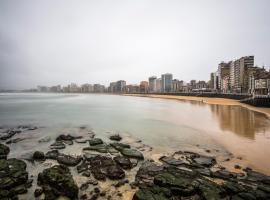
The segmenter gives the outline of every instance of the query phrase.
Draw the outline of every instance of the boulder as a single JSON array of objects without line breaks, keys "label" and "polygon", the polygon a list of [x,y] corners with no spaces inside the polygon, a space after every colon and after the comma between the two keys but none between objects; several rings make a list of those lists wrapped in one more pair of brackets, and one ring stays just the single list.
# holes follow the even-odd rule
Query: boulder
[{"label": "boulder", "polygon": [[122,149],[126,148],[130,148],[130,145],[116,142],[112,143],[109,144],[117,150],[120,151]]},{"label": "boulder", "polygon": [[65,144],[61,141],[57,141],[49,146],[51,147],[49,148],[54,149],[64,149],[65,148]]},{"label": "boulder", "polygon": [[265,184],[270,185],[270,176],[265,175],[261,173],[251,170],[247,170],[246,174],[247,173],[246,181],[247,179],[247,181],[256,182],[260,182]]},{"label": "boulder", "polygon": [[38,185],[41,186],[45,194],[45,199],[56,199],[60,196],[64,196],[69,198],[72,199],[77,199],[78,197],[78,191],[79,191],[78,187],[74,181],[69,169],[66,166],[62,165],[56,165],[54,166],[49,168],[38,174]]},{"label": "boulder", "polygon": [[118,164],[118,165],[124,169],[130,169],[134,166],[133,165],[129,158],[122,156],[117,156],[112,159]]},{"label": "boulder", "polygon": [[136,183],[141,184],[143,184],[148,185],[153,183],[154,177],[156,175],[160,173],[164,170],[164,166],[156,165],[158,164],[149,161],[145,161],[141,166],[137,172],[135,179]]},{"label": "boulder", "polygon": [[107,177],[112,180],[121,179],[125,177],[125,173],[114,161],[111,157],[97,155],[97,156],[89,158],[90,166],[90,170],[94,177],[98,180],[105,180],[106,178]]},{"label": "boulder", "polygon": [[5,145],[0,143],[0,159],[6,159],[8,154],[9,154],[10,150],[8,146]]},{"label": "boulder", "polygon": [[76,139],[78,139],[78,137],[75,137],[68,134],[69,135],[62,135],[64,134],[60,135],[56,138],[56,141],[68,141]]},{"label": "boulder", "polygon": [[1,133],[0,136],[0,140],[5,140],[9,139],[18,133],[21,133],[21,130],[17,130],[9,129],[6,131]]},{"label": "boulder", "polygon": [[118,151],[111,146],[103,143],[104,144],[99,144],[92,146],[83,148],[84,151],[90,150],[92,151],[96,151],[100,153],[118,153]]},{"label": "boulder", "polygon": [[103,143],[102,139],[98,138],[92,138],[94,139],[90,139],[89,142],[90,146],[95,146],[96,145],[103,144]]},{"label": "boulder", "polygon": [[122,137],[118,134],[114,135],[112,135],[108,138],[110,138],[110,140],[118,141],[122,140]]},{"label": "boulder", "polygon": [[28,174],[26,170],[26,164],[24,161],[13,158],[8,160],[2,159],[0,161],[0,199],[17,199],[17,194],[22,194],[27,192],[28,184]]},{"label": "boulder", "polygon": [[52,151],[48,151],[45,155],[46,158],[56,160],[59,154],[60,154],[58,150],[50,150]]},{"label": "boulder", "polygon": [[184,164],[184,161],[177,159],[171,156],[163,156],[158,160],[160,160],[165,163],[169,165],[176,166],[180,166]]},{"label": "boulder", "polygon": [[216,159],[212,157],[204,156],[200,155],[195,157],[194,158],[193,156],[192,161],[199,165],[203,166],[204,167],[210,167],[216,164]]},{"label": "boulder", "polygon": [[139,151],[134,149],[125,148],[118,150],[120,151],[122,155],[132,158],[136,158],[137,159],[143,160],[144,158],[143,154]]},{"label": "boulder", "polygon": [[44,153],[40,151],[35,151],[33,155],[33,159],[36,160],[45,160],[46,159]]},{"label": "boulder", "polygon": [[61,164],[69,166],[75,166],[79,164],[81,162],[82,158],[79,156],[73,156],[64,154],[60,154],[58,155],[56,160],[57,160],[59,164]]}]

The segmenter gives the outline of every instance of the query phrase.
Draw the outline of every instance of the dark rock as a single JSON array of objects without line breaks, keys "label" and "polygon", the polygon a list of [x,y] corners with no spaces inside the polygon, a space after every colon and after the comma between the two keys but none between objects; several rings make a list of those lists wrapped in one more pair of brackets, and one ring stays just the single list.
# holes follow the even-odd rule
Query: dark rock
[{"label": "dark rock", "polygon": [[88,160],[83,160],[81,164],[77,166],[77,169],[78,173],[82,173],[83,172],[91,170],[90,169],[90,162],[86,161]]},{"label": "dark rock", "polygon": [[57,161],[61,164],[69,166],[75,166],[79,164],[81,162],[82,158],[79,156],[74,156],[63,154],[59,154],[57,158]]},{"label": "dark rock", "polygon": [[26,187],[28,179],[28,174],[26,170],[26,164],[24,161],[13,158],[8,160],[2,159],[0,161],[0,199],[4,198],[9,197],[9,199],[17,199],[16,195],[18,194],[22,194],[27,192],[27,187]]},{"label": "dark rock", "polygon": [[43,192],[43,189],[41,188],[37,188],[36,190],[35,188],[34,195],[35,197],[39,197]]},{"label": "dark rock", "polygon": [[11,139],[6,142],[6,144],[17,143],[21,141],[25,140],[25,138],[18,138],[14,139]]},{"label": "dark rock", "polygon": [[18,133],[22,133],[20,132],[22,131],[18,130],[8,129],[10,130],[5,131],[7,132],[1,133],[0,138],[0,140],[5,140],[9,139]]},{"label": "dark rock", "polygon": [[38,178],[38,185],[41,186],[44,191],[45,195],[45,199],[49,199],[53,198],[55,199],[61,195],[61,196],[65,196],[70,198],[71,199],[77,199],[78,197],[78,187],[75,183],[69,169],[65,166],[61,165],[56,165],[52,167],[47,169],[46,169],[41,173],[39,173]]},{"label": "dark rock", "polygon": [[168,200],[172,199],[170,197],[172,196],[170,190],[166,188],[162,188],[157,186],[153,186],[149,187],[146,187],[142,188],[135,193],[133,197],[133,200]]},{"label": "dark rock", "polygon": [[102,197],[106,196],[106,192],[105,191],[101,191],[100,194],[101,198]]},{"label": "dark rock", "polygon": [[100,189],[97,187],[95,187],[94,190],[95,193],[100,193]]},{"label": "dark rock", "polygon": [[63,144],[69,145],[73,145],[73,141],[71,140],[65,140],[61,142],[65,143]]},{"label": "dark rock", "polygon": [[127,183],[129,183],[129,180],[128,179],[124,179],[119,181],[115,184],[115,187],[120,187],[126,184]]},{"label": "dark rock", "polygon": [[162,172],[164,173],[159,174],[154,177],[154,183],[159,186],[162,187],[174,188],[172,192],[182,194],[186,196],[189,196],[195,193],[196,189],[196,185],[193,184],[194,179],[181,176],[176,176],[172,174],[167,172]]},{"label": "dark rock", "polygon": [[50,150],[52,151],[48,151],[45,156],[46,158],[56,160],[59,154],[60,154],[58,150]]},{"label": "dark rock", "polygon": [[265,184],[270,185],[270,176],[268,176],[258,172],[250,170],[249,170],[246,172],[247,174],[246,180],[248,181],[255,182],[260,182]]},{"label": "dark rock", "polygon": [[36,160],[45,160],[45,156],[43,152],[39,151],[35,151],[33,155],[33,159]]},{"label": "dark rock", "polygon": [[225,179],[223,180],[236,179],[238,176],[242,176],[239,173],[231,172],[228,171],[224,169],[225,170],[221,169],[223,170],[218,170],[214,172],[211,172],[211,176],[216,178]]},{"label": "dark rock", "polygon": [[101,156],[98,155],[89,159],[91,168],[90,169],[90,170],[94,177],[98,180],[105,180],[107,176],[108,178],[113,180],[117,179],[121,179],[125,177],[125,172],[113,161],[111,157]]},{"label": "dark rock", "polygon": [[39,129],[37,127],[33,126],[34,127],[30,127],[26,130],[34,130]]},{"label": "dark rock", "polygon": [[57,141],[49,146],[51,147],[49,148],[54,149],[64,149],[65,148],[65,144],[61,141]]},{"label": "dark rock", "polygon": [[248,167],[247,167],[242,170],[246,172],[248,171],[252,171],[252,168]]},{"label": "dark rock", "polygon": [[82,173],[82,176],[89,177],[90,177],[91,174],[90,171],[86,171]]},{"label": "dark rock", "polygon": [[8,146],[5,145],[0,143],[0,159],[6,159],[8,154],[9,154],[10,150]]},{"label": "dark rock", "polygon": [[234,168],[236,169],[240,169],[243,168],[239,165],[237,164],[233,166],[235,167]]},{"label": "dark rock", "polygon": [[92,146],[83,148],[84,151],[96,151],[100,153],[118,153],[118,151],[113,148],[109,145],[103,144],[99,144]]},{"label": "dark rock", "polygon": [[140,159],[143,160],[144,158],[143,154],[139,151],[138,151],[134,149],[124,148],[120,150],[118,151],[120,151],[122,155],[132,158]]},{"label": "dark rock", "polygon": [[122,140],[122,137],[118,134],[114,135],[112,135],[110,136],[110,140],[113,140],[118,141]]},{"label": "dark rock", "polygon": [[149,161],[145,161],[141,166],[137,172],[135,179],[135,181],[139,184],[152,184],[153,180],[154,180],[154,176],[162,172],[164,168],[163,166],[160,166],[155,163],[153,163]]},{"label": "dark rock", "polygon": [[197,169],[193,169],[196,171],[200,174],[204,176],[206,176],[210,177],[211,176],[211,172],[210,169],[206,168],[199,168]]},{"label": "dark rock", "polygon": [[78,137],[76,137],[69,135],[59,135],[56,139],[56,141],[68,141],[76,139],[78,139]]},{"label": "dark rock", "polygon": [[210,167],[214,165],[215,163],[216,165],[216,159],[212,157],[205,156],[199,155],[200,156],[192,157],[192,159],[196,164],[206,167]]},{"label": "dark rock", "polygon": [[116,142],[112,143],[109,144],[115,148],[115,149],[119,151],[125,148],[130,148],[130,145]]},{"label": "dark rock", "polygon": [[90,200],[97,200],[99,196],[99,194],[97,193],[93,194],[89,199]]},{"label": "dark rock", "polygon": [[107,177],[113,180],[117,179],[121,179],[125,177],[125,172],[117,165],[113,165],[106,168],[106,173]]},{"label": "dark rock", "polygon": [[161,161],[169,165],[178,166],[182,165],[185,163],[181,160],[175,159],[174,157],[170,156],[162,156],[160,159]]},{"label": "dark rock", "polygon": [[80,186],[80,190],[82,190],[83,191],[88,189],[89,185],[88,183],[84,183]]},{"label": "dark rock", "polygon": [[89,141],[90,146],[95,146],[96,145],[103,144],[103,141],[99,138],[94,138],[90,140]]},{"label": "dark rock", "polygon": [[134,166],[133,165],[130,160],[129,158],[122,156],[117,156],[113,158],[116,163],[121,167],[124,169],[130,169]]}]

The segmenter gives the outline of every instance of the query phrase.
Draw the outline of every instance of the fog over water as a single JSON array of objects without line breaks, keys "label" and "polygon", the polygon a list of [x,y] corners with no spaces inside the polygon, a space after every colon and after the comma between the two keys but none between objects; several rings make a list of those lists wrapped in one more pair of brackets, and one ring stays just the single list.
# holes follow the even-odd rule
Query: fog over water
[{"label": "fog over water", "polygon": [[152,75],[159,75],[166,72],[171,72],[177,78],[187,81],[191,79],[199,79],[208,80],[210,72],[216,70],[218,63],[247,55],[255,55],[255,64],[270,66],[270,39],[270,15],[269,11],[270,1],[266,0],[257,1],[249,0],[223,0],[217,1],[213,0],[197,1],[192,0],[172,1],[159,0],[89,1],[48,0],[44,1],[26,0],[1,0],[0,5],[0,89],[22,89],[42,85],[67,84],[71,82],[81,83],[100,83],[108,85],[110,81],[124,79],[131,83],[137,83]]}]

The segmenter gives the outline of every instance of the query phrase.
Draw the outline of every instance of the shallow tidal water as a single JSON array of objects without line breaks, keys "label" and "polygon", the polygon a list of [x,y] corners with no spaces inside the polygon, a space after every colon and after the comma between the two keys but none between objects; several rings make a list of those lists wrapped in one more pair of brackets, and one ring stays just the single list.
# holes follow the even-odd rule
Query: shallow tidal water
[{"label": "shallow tidal water", "polygon": [[[20,136],[26,139],[16,144],[11,144],[11,152],[9,157],[22,157],[26,154],[38,150],[48,151],[48,144],[38,144],[38,140],[47,136],[51,137],[53,142],[57,135],[64,134],[77,134],[79,127],[84,126],[88,129],[94,131],[97,136],[106,140],[110,134],[117,133],[141,140],[145,144],[153,147],[152,157],[158,159],[159,155],[165,154],[180,150],[190,150],[217,156],[221,164],[229,168],[233,168],[233,164],[237,163],[257,170],[270,175],[270,119],[264,114],[256,112],[240,106],[216,105],[195,101],[185,101],[126,96],[95,94],[61,94],[16,93],[12,94],[0,94],[0,126],[16,126],[24,124],[32,124],[40,128],[30,133]],[[233,153],[232,162],[223,162],[225,158]],[[66,150],[77,154],[75,145],[72,149]],[[205,150],[210,150],[210,152],[206,153]]]}]

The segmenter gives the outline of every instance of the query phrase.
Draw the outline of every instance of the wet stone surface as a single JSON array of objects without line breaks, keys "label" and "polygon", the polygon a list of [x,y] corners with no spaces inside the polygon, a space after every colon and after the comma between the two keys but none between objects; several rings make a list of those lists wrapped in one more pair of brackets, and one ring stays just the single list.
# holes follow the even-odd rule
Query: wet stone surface
[{"label": "wet stone surface", "polygon": [[[121,135],[111,135],[108,139],[94,138],[95,134],[84,127],[79,131],[86,131],[85,135],[60,134],[54,141],[50,142],[52,138],[44,136],[37,140],[37,144],[47,145],[46,150],[30,152],[24,159],[29,162],[9,157],[12,145],[23,143],[19,138],[12,138],[27,131],[34,131],[38,127],[32,126],[20,126],[13,128],[1,129],[0,138],[5,144],[0,143],[0,199],[17,199],[30,190],[32,198],[52,200],[57,198],[82,199],[126,199],[124,191],[132,192],[129,199],[140,200],[214,200],[218,199],[231,200],[259,200],[270,199],[270,177],[248,168],[237,167],[238,172],[232,172],[223,167],[218,165],[215,157],[209,156],[214,150],[205,151],[206,155],[201,155],[195,152],[179,151],[167,156],[160,155],[156,160],[148,159],[147,153],[153,148],[140,142],[128,143],[122,142],[127,140]],[[35,176],[28,175],[27,169],[34,169],[38,166],[42,166]],[[106,143],[111,140],[118,142]],[[24,197],[20,199],[29,199]]]}]

